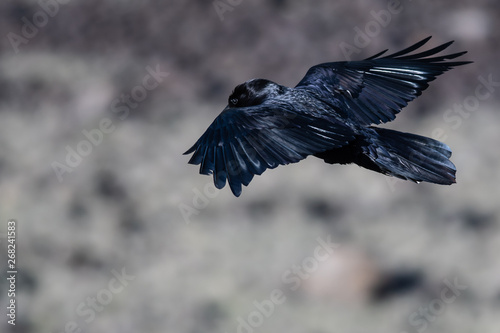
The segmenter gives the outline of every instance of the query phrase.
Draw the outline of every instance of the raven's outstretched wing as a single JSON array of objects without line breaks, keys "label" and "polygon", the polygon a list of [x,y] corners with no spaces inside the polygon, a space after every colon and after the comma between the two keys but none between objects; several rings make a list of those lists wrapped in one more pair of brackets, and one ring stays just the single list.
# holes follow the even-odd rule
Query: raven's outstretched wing
[{"label": "raven's outstretched wing", "polygon": [[305,76],[295,88],[306,90],[334,106],[347,117],[354,119],[365,125],[391,121],[400,110],[419,95],[428,87],[428,83],[433,80],[439,75],[453,67],[470,63],[469,61],[459,61],[451,62],[446,60],[457,58],[467,52],[462,52],[441,56],[433,56],[448,47],[453,41],[441,45],[426,51],[410,55],[407,55],[424,45],[432,37],[429,37],[401,51],[384,57],[380,57],[386,50],[362,61],[340,62],[323,63],[310,68]]},{"label": "raven's outstretched wing", "polygon": [[344,124],[332,119],[315,118],[308,114],[303,114],[294,111],[291,105],[277,101],[272,101],[268,103],[255,106],[236,108],[227,108],[219,115],[195,144],[185,154],[194,153],[189,162],[196,165],[200,164],[200,174],[213,174],[214,182],[217,188],[223,188],[227,180],[234,195],[239,196],[242,189],[241,184],[247,186],[255,175],[261,175],[267,168],[271,169],[281,165],[298,162],[309,155],[342,146],[354,138],[352,130]]}]

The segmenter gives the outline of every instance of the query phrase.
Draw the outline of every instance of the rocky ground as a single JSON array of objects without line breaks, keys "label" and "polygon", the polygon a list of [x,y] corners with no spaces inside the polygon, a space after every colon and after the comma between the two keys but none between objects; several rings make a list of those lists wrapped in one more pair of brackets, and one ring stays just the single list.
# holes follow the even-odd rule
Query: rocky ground
[{"label": "rocky ground", "polygon": [[[17,220],[16,326],[6,323],[9,284],[5,278],[0,281],[1,331],[34,332],[408,332],[497,333],[500,326],[500,242],[499,171],[500,76],[498,65],[500,5],[493,1],[420,2],[404,1],[240,1],[72,1],[9,1],[0,4],[1,49],[0,60],[0,233],[6,237],[8,219]],[[389,127],[442,139],[454,150],[452,160],[458,168],[456,185],[448,186],[403,182],[354,166],[327,165],[315,158],[264,172],[236,199],[227,188],[215,192],[210,177],[201,176],[182,153],[189,148],[225,105],[233,86],[253,77],[263,77],[293,87],[311,66],[324,61],[363,59],[383,49],[398,50],[432,34],[431,46],[455,39],[451,52],[470,51],[464,58],[475,63],[451,71],[436,80],[424,94],[408,106]],[[7,240],[3,237],[1,261],[7,263]]]}]

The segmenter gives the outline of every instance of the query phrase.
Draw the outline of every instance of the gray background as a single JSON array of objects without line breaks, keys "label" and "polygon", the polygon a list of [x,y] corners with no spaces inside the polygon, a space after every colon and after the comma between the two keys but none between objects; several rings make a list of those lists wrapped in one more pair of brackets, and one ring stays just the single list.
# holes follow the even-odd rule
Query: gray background
[{"label": "gray background", "polygon": [[[498,63],[500,4],[496,1],[401,1],[392,14],[386,1],[234,1],[224,13],[218,14],[212,1],[73,1],[53,6],[55,2],[9,1],[0,2],[0,135],[0,232],[5,233],[9,217],[18,220],[17,332],[25,332],[291,332],[498,332],[500,304],[499,155],[499,86],[493,87],[490,95],[460,114],[453,106],[478,101],[475,95],[482,78],[500,82]],[[258,76],[293,87],[313,64],[347,59],[341,45],[359,46],[352,59],[363,59],[387,47],[394,52],[432,34],[428,48],[455,39],[448,52],[470,51],[463,59],[474,60],[474,64],[454,69],[432,82],[430,88],[385,127],[441,138],[453,149],[452,161],[457,165],[457,185],[443,186],[398,181],[355,166],[328,165],[314,158],[268,171],[253,180],[238,199],[226,188],[213,194],[210,177],[200,175],[183,155],[224,107],[233,86]],[[64,164],[68,149],[86,148],[84,131],[97,130],[104,118],[114,129],[97,137],[87,156],[58,179],[53,162]],[[126,109],[119,98],[140,90],[149,68],[169,73],[143,100]],[[314,258],[319,238],[338,244],[323,262]],[[282,292],[281,301],[266,317],[254,303],[267,304],[274,290]],[[442,295],[454,296],[447,284],[455,282],[466,287],[445,303]],[[2,309],[8,302],[6,278],[0,281]],[[309,272],[299,279],[290,270],[305,263]],[[1,310],[0,331],[13,330]],[[115,274],[124,270],[130,279],[117,284]],[[368,28],[370,35],[361,46],[357,35]],[[39,26],[35,31],[22,27],[35,20]],[[255,327],[238,327],[251,316]],[[6,263],[5,239],[2,239],[2,266]],[[17,45],[12,43],[13,34],[25,39]],[[88,302],[93,297],[98,301],[94,311]],[[205,201],[195,194],[208,191]],[[193,213],[185,219],[180,209]],[[294,275],[299,287],[287,280]]]}]

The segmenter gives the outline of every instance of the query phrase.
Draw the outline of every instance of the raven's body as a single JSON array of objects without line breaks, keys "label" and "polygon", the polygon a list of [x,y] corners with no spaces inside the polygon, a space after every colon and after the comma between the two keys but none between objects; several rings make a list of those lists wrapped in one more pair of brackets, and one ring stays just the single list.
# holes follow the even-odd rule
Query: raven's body
[{"label": "raven's body", "polygon": [[436,57],[430,57],[448,47],[451,42],[427,51],[412,55],[407,55],[427,42],[428,38],[402,51],[380,59],[382,52],[363,61],[326,63],[312,67],[295,88],[289,88],[264,79],[254,79],[237,86],[229,98],[228,105],[191,149],[185,153],[194,153],[189,163],[200,164],[200,174],[213,174],[216,187],[221,188],[228,182],[235,196],[241,195],[241,185],[248,185],[254,176],[262,174],[266,169],[297,162],[312,154],[328,163],[355,164],[381,173],[418,182],[423,181],[440,184],[451,184],[455,182],[455,167],[449,159],[451,152],[448,146],[436,140],[412,134],[374,127],[369,125],[393,120],[402,107],[415,98],[428,86],[428,82],[452,67],[469,63],[444,61],[460,56],[466,52]]}]

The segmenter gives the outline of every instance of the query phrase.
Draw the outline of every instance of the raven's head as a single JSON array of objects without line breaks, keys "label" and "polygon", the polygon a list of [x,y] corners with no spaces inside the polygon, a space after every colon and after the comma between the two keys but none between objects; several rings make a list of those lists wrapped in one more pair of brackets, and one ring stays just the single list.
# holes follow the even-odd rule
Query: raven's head
[{"label": "raven's head", "polygon": [[252,106],[261,104],[268,99],[273,98],[284,93],[287,88],[265,79],[253,79],[237,86],[236,87],[228,99],[228,107],[232,108]]}]

